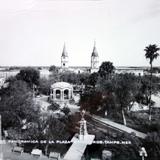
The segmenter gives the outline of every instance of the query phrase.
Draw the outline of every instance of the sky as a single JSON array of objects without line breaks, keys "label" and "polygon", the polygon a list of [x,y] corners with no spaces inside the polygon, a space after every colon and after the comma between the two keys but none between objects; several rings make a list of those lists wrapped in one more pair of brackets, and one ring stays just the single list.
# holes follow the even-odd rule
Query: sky
[{"label": "sky", "polygon": [[[60,60],[64,43],[66,44],[66,49],[69,56],[69,66],[90,66],[90,59],[94,43],[96,40],[96,45],[99,56],[100,64],[104,61],[111,61],[116,66],[146,66],[150,64],[145,58],[144,48],[150,44],[156,44],[160,46],[160,0],[0,0],[0,66],[6,66],[10,65],[23,66],[29,65],[36,66],[46,66],[55,65],[60,66]],[[156,66],[160,66],[160,57],[152,63]]]}]

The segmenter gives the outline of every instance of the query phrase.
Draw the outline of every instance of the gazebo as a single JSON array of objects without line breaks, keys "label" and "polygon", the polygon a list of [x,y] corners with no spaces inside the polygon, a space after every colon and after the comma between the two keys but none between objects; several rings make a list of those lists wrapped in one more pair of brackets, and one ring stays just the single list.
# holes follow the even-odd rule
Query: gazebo
[{"label": "gazebo", "polygon": [[70,101],[73,97],[73,89],[72,85],[66,82],[57,82],[52,85],[51,86],[50,96],[51,100],[55,101],[56,102],[69,102],[69,99]]}]

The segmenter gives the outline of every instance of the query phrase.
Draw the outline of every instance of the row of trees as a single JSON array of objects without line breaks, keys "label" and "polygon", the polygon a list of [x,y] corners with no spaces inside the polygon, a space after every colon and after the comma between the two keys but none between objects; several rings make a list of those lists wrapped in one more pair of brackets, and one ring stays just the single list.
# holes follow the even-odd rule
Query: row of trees
[{"label": "row of trees", "polygon": [[118,113],[119,111],[122,113],[123,121],[123,122],[126,126],[126,121],[125,119],[124,112],[128,111],[130,108],[133,102],[136,101],[136,96],[138,93],[138,87],[140,87],[140,81],[137,80],[137,77],[132,74],[114,74],[108,78],[108,74],[106,78],[99,77],[97,81],[96,87],[92,88],[89,91],[88,89],[81,95],[81,99],[80,103],[82,108],[86,109],[92,113],[96,114],[98,113],[104,115],[106,111],[109,114]]}]

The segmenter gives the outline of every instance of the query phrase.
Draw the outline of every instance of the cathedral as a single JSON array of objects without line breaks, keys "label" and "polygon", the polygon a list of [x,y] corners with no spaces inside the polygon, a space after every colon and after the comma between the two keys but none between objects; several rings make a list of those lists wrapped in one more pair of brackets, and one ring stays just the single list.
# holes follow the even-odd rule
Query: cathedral
[{"label": "cathedral", "polygon": [[92,50],[91,57],[91,63],[89,67],[75,66],[69,66],[69,58],[66,48],[65,43],[64,45],[61,57],[61,63],[60,72],[64,72],[68,71],[78,73],[90,73],[97,72],[99,68],[99,58],[98,53],[96,47],[96,43],[94,43],[93,52]]}]

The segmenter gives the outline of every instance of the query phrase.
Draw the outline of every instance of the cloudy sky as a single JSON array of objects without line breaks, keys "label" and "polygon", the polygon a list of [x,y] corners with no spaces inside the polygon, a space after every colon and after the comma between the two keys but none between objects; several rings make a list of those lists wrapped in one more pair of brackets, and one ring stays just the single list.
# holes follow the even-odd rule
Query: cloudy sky
[{"label": "cloudy sky", "polygon": [[[105,61],[112,61],[115,66],[126,66],[130,65],[135,66],[141,66],[148,65],[148,61],[144,57],[145,52],[144,51],[145,46],[152,44],[156,44],[160,46],[160,0],[0,0],[0,65],[60,65],[60,58],[64,42],[65,42],[69,57],[70,65],[86,66],[90,65],[90,58],[94,42],[96,39],[96,44],[100,59],[100,62]],[[154,62],[154,64],[160,66],[160,58]]]}]

